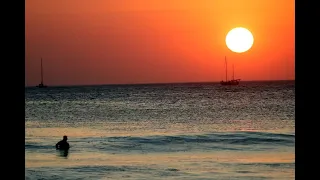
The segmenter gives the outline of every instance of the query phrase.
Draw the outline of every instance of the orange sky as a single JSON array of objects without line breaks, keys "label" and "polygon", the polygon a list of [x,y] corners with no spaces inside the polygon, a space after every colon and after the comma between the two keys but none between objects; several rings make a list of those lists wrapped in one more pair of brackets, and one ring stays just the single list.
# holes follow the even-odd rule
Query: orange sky
[{"label": "orange sky", "polygon": [[[44,69],[44,83],[48,85],[114,84],[133,83],[220,81],[225,79],[225,71],[224,56],[227,56],[230,71],[233,63],[235,68],[235,77],[244,80],[278,80],[295,79],[294,63],[295,59],[294,34],[294,0],[168,0],[44,0],[27,0],[26,5],[25,24],[25,45],[26,86],[40,84],[40,58],[43,57]],[[237,26],[241,26],[250,30],[254,37],[254,44],[249,51],[239,54],[230,51],[225,44],[225,38],[228,31]]]}]

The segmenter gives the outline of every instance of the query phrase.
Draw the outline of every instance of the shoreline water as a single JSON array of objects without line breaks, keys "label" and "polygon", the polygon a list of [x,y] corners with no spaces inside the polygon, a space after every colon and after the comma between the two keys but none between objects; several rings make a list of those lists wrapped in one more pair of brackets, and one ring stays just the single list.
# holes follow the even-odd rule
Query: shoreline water
[{"label": "shoreline water", "polygon": [[[294,82],[244,84],[238,87],[227,88],[216,85],[200,84],[187,84],[172,85],[142,86],[124,86],[120,88],[116,86],[75,87],[53,88],[45,91],[31,88],[26,90],[26,134],[25,139],[26,179],[168,179],[281,179],[288,180],[294,179],[295,161],[295,109]],[[67,154],[56,151],[54,146],[64,135],[68,135],[71,148]]]}]

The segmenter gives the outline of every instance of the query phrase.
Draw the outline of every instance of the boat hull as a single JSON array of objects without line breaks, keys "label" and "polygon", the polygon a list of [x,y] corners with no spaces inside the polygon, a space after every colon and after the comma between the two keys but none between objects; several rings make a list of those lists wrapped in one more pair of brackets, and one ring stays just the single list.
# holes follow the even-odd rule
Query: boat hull
[{"label": "boat hull", "polygon": [[47,86],[43,84],[39,84],[39,85],[35,87],[42,88],[47,88]]},{"label": "boat hull", "polygon": [[239,85],[239,80],[233,80],[229,81],[221,81],[220,84],[223,85]]}]

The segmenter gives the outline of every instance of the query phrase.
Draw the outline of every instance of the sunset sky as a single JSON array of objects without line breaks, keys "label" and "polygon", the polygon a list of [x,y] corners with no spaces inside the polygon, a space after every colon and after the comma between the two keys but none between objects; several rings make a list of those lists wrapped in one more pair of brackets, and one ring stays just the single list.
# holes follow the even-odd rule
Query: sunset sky
[{"label": "sunset sky", "polygon": [[[233,63],[235,68],[235,78],[239,78],[243,81],[258,80],[295,80],[294,0],[288,0],[27,0],[25,10],[25,50],[26,86],[33,86],[40,83],[40,61],[42,56],[44,65],[44,84],[49,85],[69,85],[143,83],[220,81],[225,79],[225,70],[224,57],[227,56],[230,76]],[[225,40],[228,31],[239,26],[249,29],[255,38],[252,48],[248,51],[240,54],[230,51],[226,45]]]}]

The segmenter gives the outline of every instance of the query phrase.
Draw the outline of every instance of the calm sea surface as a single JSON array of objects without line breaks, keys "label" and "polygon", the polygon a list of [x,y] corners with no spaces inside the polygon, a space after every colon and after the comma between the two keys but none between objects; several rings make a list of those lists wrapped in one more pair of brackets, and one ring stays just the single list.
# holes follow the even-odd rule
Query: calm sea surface
[{"label": "calm sea surface", "polygon": [[[71,87],[25,88],[25,111],[26,135],[25,140],[26,178],[31,180],[42,179],[165,179],[195,180],[200,179],[288,179],[293,180],[295,168],[295,81],[274,81],[272,82],[241,82],[239,86],[223,86],[211,83],[165,84],[135,85],[75,86]],[[64,135],[68,136],[71,149],[67,152],[56,151],[54,146]]]}]

